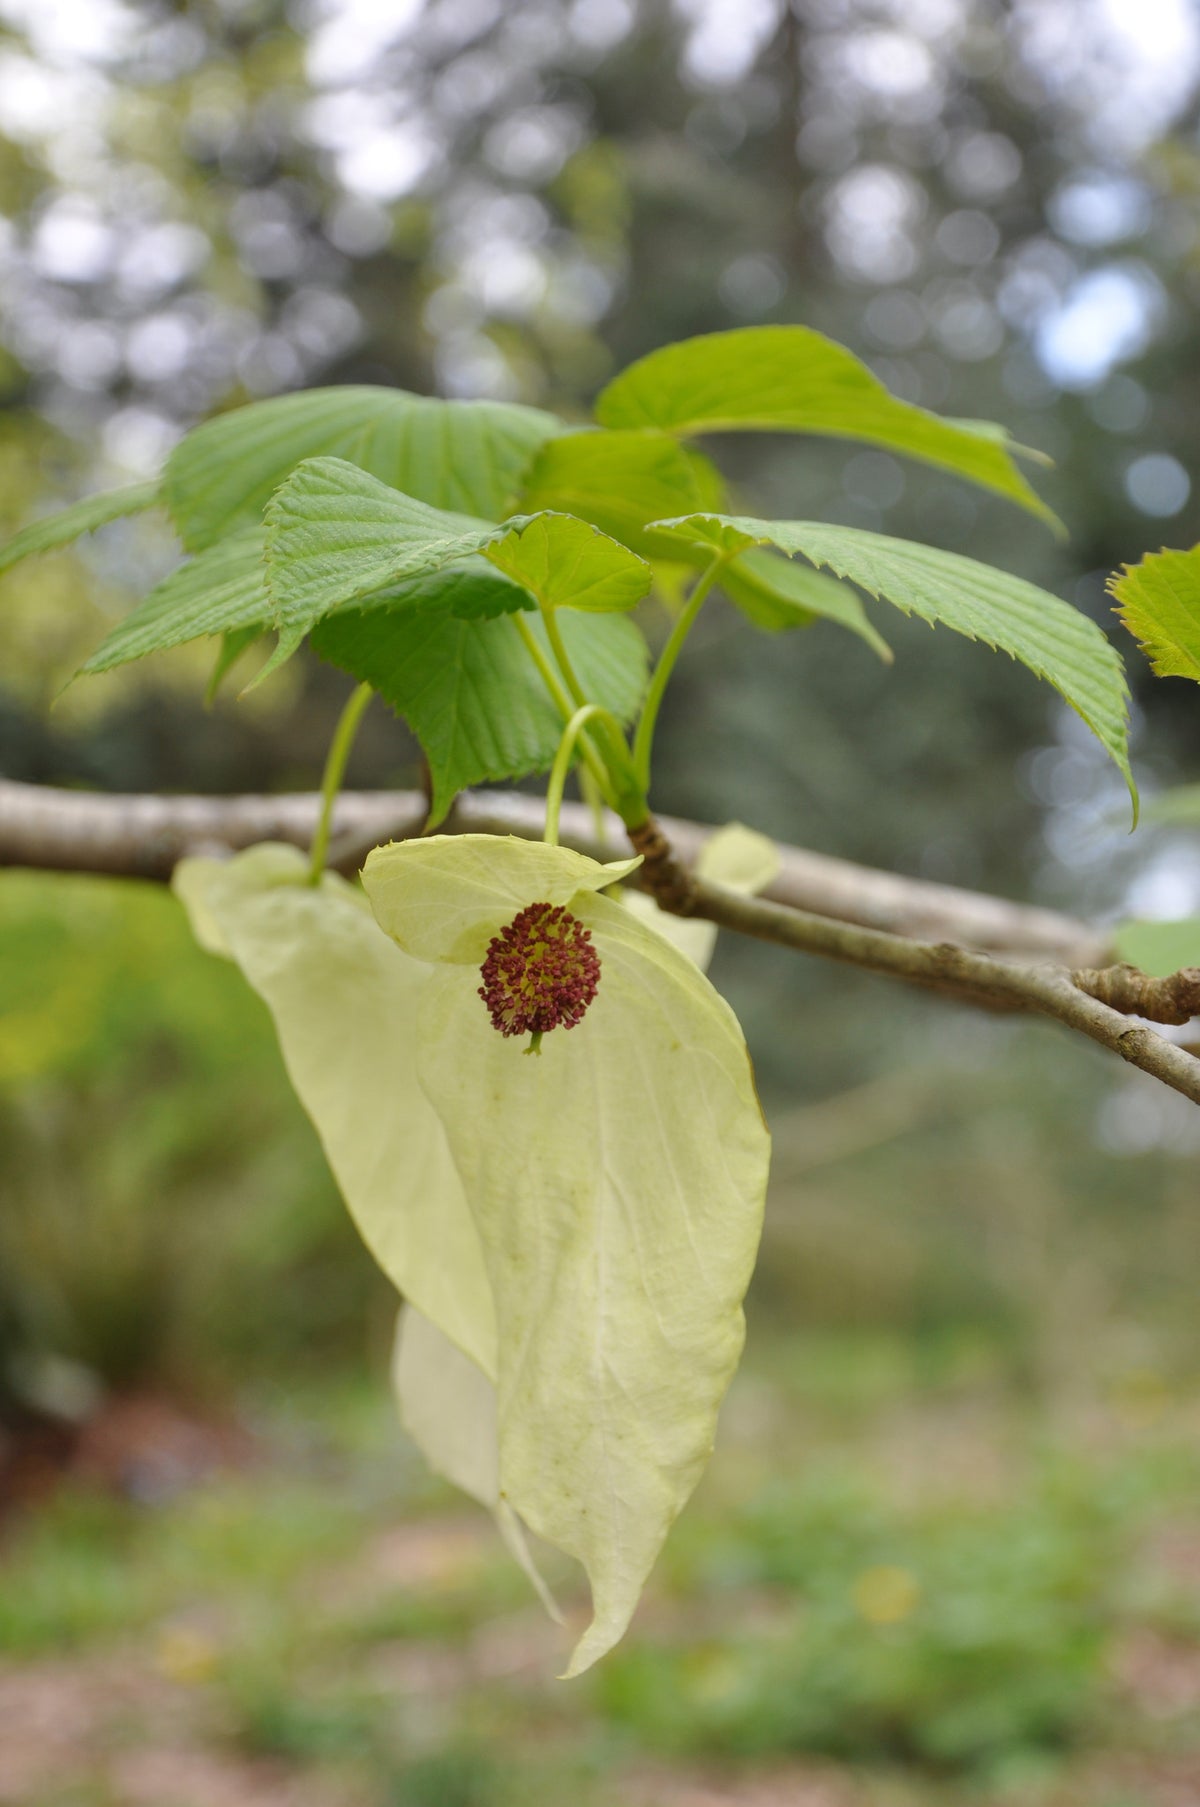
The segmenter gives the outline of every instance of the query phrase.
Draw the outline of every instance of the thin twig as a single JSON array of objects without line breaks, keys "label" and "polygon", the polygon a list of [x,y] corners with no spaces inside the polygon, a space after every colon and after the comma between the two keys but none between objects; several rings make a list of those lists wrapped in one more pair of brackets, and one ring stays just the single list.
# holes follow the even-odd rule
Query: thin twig
[{"label": "thin twig", "polygon": [[1200,1059],[1077,987],[1068,971],[1060,968],[1014,964],[949,943],[921,943],[888,933],[828,919],[759,898],[751,898],[703,881],[695,882],[689,913],[733,931],[953,994],[964,1001],[1048,1015],[1105,1047],[1200,1104]]}]

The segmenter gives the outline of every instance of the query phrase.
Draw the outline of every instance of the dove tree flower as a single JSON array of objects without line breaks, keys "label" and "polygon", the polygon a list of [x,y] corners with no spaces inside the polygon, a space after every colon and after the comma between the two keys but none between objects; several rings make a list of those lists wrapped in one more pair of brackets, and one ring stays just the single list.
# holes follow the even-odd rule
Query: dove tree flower
[{"label": "dove tree flower", "polygon": [[[272,398],[198,427],[172,450],[163,478],[36,522],[0,551],[0,569],[142,508],[165,507],[187,556],[99,645],[83,669],[97,673],[204,636],[219,636],[213,686],[255,645],[276,636],[255,684],[309,640],[316,653],[358,680],[331,746],[312,851],[264,845],[229,860],[184,860],[175,882],[202,942],[237,963],[273,1013],[286,1065],[363,1237],[408,1302],[395,1359],[401,1414],[436,1466],[488,1505],[523,1561],[523,1524],[582,1562],[595,1610],[568,1671],[586,1668],[622,1634],[658,1549],[700,1474],[743,1339],[742,1304],[760,1229],[769,1148],[741,1029],[700,969],[712,948],[709,924],[670,923],[645,900],[614,892],[638,861],[598,862],[556,845],[559,805],[572,767],[593,803],[608,803],[638,846],[653,846],[652,747],[665,692],[700,609],[717,587],[753,627],[774,633],[827,622],[890,658],[860,595],[1006,651],[1059,690],[1129,780],[1124,672],[1098,626],[1058,598],[964,556],[829,523],[730,515],[721,473],[686,441],[728,431],[820,433],[886,447],[962,477],[1053,524],[1000,431],[939,419],[896,398],[844,348],[801,326],[711,334],[651,353],[608,383],[585,432],[543,411],[500,402],[447,402],[364,386]],[[376,694],[409,723],[426,757],[432,830],[468,786],[550,771],[544,844],[487,836],[428,836],[371,852],[359,888],[325,872],[337,793],[358,719]],[[708,875],[749,891],[770,875],[760,840],[734,837],[735,869]],[[653,590],[673,618],[653,664],[635,613]]]},{"label": "dove tree flower", "polygon": [[582,1563],[591,1581],[594,1618],[573,1655],[569,1674],[588,1666],[622,1634],[667,1531],[693,1489],[712,1448],[718,1409],[743,1348],[742,1300],[758,1247],[770,1147],[737,1019],[689,957],[618,899],[603,894],[639,862],[598,863],[568,849],[491,836],[440,836],[377,848],[362,875],[375,922],[340,879],[309,887],[302,859],[283,848],[260,848],[231,862],[185,861],[176,883],[206,944],[233,955],[274,1013],[288,1067],[364,1236],[415,1308],[496,1386],[496,1504]]}]

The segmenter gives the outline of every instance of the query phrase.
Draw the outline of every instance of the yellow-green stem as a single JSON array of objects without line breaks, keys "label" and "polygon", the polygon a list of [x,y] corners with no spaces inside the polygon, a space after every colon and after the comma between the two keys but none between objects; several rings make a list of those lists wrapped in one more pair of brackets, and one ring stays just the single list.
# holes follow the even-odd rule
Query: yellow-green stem
[{"label": "yellow-green stem", "polygon": [[[603,720],[599,723],[606,752],[605,757],[613,806],[627,823],[639,822],[645,818],[647,807],[644,789],[638,781],[628,744],[619,723],[605,710]],[[555,607],[542,603],[540,608],[548,640],[568,688],[578,707],[583,707],[588,701],[586,693],[575,672],[559,628]]]},{"label": "yellow-green stem", "polygon": [[348,758],[361,718],[374,693],[370,684],[362,683],[352,692],[341,713],[326,760],[322,781],[320,813],[311,848],[309,883],[314,886],[320,883],[327,857],[332,828],[333,811],[342,782]]},{"label": "yellow-green stem", "polygon": [[[511,617],[549,693],[565,722],[570,720],[574,707],[565,687],[521,611],[516,611]],[[588,769],[605,799],[612,807],[616,807],[606,767],[586,736],[581,740],[581,752]]]},{"label": "yellow-green stem", "polygon": [[649,791],[653,739],[658,716],[665,690],[683,645],[728,555],[720,552],[700,576],[680,613],[664,646],[652,675],[634,739],[633,764],[637,780],[643,792]]},{"label": "yellow-green stem", "polygon": [[558,846],[560,813],[567,776],[576,751],[576,744],[583,729],[589,720],[602,719],[617,726],[610,714],[598,704],[586,704],[574,712],[564,730],[551,772],[547,788],[544,839],[547,845]]}]

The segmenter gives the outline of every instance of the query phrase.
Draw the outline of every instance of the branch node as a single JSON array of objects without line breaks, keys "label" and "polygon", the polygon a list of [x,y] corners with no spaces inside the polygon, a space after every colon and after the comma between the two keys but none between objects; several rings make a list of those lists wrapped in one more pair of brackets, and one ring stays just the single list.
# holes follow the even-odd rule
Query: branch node
[{"label": "branch node", "polygon": [[1164,1024],[1183,1025],[1200,1013],[1200,967],[1185,968],[1164,978],[1155,978],[1128,964],[1119,964],[1097,970],[1085,969],[1073,971],[1070,976],[1077,989],[1121,1013]]},{"label": "branch node", "polygon": [[672,914],[686,916],[692,914],[696,901],[696,886],[691,874],[678,860],[659,824],[653,816],[648,816],[642,823],[627,827],[628,838],[635,852],[642,856],[643,862],[639,877],[660,907]]}]

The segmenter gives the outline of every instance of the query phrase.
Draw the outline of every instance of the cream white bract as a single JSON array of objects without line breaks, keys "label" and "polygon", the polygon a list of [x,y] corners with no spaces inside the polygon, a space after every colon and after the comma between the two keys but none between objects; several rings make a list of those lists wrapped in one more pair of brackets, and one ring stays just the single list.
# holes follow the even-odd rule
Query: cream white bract
[{"label": "cream white bract", "polygon": [[[408,1300],[396,1364],[402,1415],[433,1465],[494,1510],[511,1549],[525,1562],[520,1522],[584,1563],[593,1589],[594,1620],[575,1650],[569,1674],[585,1668],[620,1638],[668,1529],[694,1487],[711,1449],[717,1411],[742,1350],[742,1303],[760,1232],[769,1147],[743,1038],[731,1011],[687,956],[636,909],[603,893],[638,862],[601,864],[564,849],[486,836],[425,838],[375,851],[363,874],[376,924],[357,890],[333,876],[308,886],[304,858],[291,848],[262,846],[228,861],[187,860],[175,879],[201,941],[236,961],[273,1013],[288,1069],[364,1238]],[[588,937],[600,969],[594,995],[573,1026],[548,1030],[534,1059],[522,1039],[498,1033],[479,989],[490,944],[535,903],[565,911]]]},{"label": "cream white bract", "polygon": [[[417,1075],[446,1132],[481,1239],[496,1310],[500,1491],[533,1530],[582,1561],[591,1579],[595,1618],[573,1655],[571,1674],[587,1666],[621,1636],[661,1544],[710,1455],[717,1410],[744,1340],[741,1303],[758,1245],[769,1147],[743,1039],[733,1014],[690,960],[601,889],[628,873],[630,861],[604,866],[566,850],[489,836],[433,837],[375,850],[362,874],[376,917],[402,949],[438,967],[423,995],[418,1035]],[[538,1059],[495,1030],[480,995],[480,967],[492,939],[523,909],[536,902],[564,905],[590,933],[601,967],[597,996],[576,1028],[547,1033]]]},{"label": "cream white bract", "polygon": [[475,1228],[443,1131],[416,1078],[417,1014],[429,971],[380,934],[358,889],[329,873],[315,889],[308,884],[308,861],[295,847],[263,843],[228,860],[188,859],[178,865],[173,883],[202,945],[235,961],[272,1013],[290,1079],[319,1136],[341,1192],[371,1253],[398,1288],[489,1375],[495,1374],[495,1332],[491,1293]]}]

